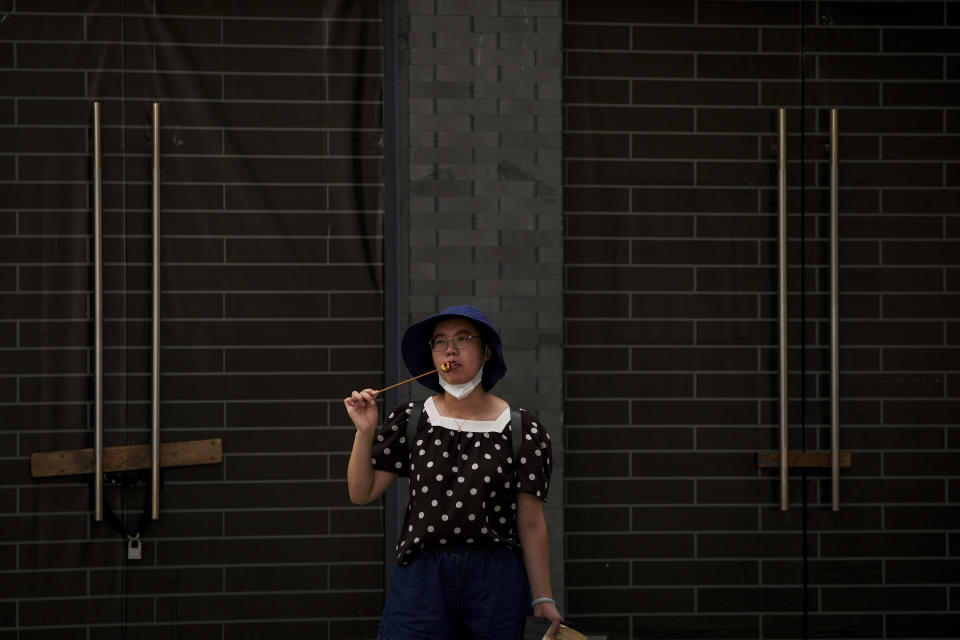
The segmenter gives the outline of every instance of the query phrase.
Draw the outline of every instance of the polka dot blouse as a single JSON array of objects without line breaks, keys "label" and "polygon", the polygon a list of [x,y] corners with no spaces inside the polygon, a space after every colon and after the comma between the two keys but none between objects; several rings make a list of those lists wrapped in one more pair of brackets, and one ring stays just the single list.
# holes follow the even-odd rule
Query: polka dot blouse
[{"label": "polka dot blouse", "polygon": [[509,407],[494,421],[457,420],[440,415],[430,397],[426,402],[416,429],[406,427],[414,403],[399,407],[388,415],[373,444],[373,468],[410,478],[409,502],[396,552],[397,564],[407,564],[417,551],[428,544],[501,544],[519,548],[516,492],[521,491],[546,500],[552,466],[550,437],[532,414],[521,409],[523,438],[518,460],[514,456]]}]

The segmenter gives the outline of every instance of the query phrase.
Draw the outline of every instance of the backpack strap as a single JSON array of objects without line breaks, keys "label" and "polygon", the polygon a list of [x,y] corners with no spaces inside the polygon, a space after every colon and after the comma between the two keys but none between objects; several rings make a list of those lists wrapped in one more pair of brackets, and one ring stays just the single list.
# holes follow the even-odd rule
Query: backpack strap
[{"label": "backpack strap", "polygon": [[523,439],[522,422],[521,414],[519,409],[512,406],[510,407],[511,419],[512,443],[513,445],[514,459],[518,461]]},{"label": "backpack strap", "polygon": [[412,423],[414,432],[415,434],[420,421],[422,413],[424,409],[424,401],[415,401],[410,409],[411,409],[406,425],[405,437],[409,451],[410,435],[410,426]]}]

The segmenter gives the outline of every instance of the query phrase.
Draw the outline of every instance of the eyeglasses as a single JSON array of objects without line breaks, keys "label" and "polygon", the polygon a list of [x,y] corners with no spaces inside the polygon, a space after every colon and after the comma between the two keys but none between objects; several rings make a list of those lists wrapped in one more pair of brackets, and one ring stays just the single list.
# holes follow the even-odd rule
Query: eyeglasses
[{"label": "eyeglasses", "polygon": [[451,343],[458,350],[467,348],[471,343],[474,338],[478,338],[480,336],[465,334],[456,334],[452,339],[437,337],[428,342],[433,352],[442,352],[447,350]]}]

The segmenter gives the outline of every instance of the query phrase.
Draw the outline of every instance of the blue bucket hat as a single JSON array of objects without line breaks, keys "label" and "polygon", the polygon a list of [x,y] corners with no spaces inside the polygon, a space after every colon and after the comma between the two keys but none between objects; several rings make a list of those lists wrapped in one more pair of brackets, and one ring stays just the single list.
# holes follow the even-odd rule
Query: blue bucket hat
[{"label": "blue bucket hat", "polygon": [[[484,345],[490,347],[490,358],[484,363],[481,384],[484,390],[490,390],[505,374],[507,369],[502,350],[502,342],[500,334],[493,326],[485,314],[472,305],[455,305],[411,325],[406,331],[402,340],[401,349],[403,360],[410,374],[416,376],[436,368],[433,362],[431,349],[428,344],[433,336],[433,330],[439,320],[449,317],[463,317],[472,321],[481,335]],[[439,373],[434,373],[418,379],[421,384],[437,392],[444,392],[439,383]]]}]

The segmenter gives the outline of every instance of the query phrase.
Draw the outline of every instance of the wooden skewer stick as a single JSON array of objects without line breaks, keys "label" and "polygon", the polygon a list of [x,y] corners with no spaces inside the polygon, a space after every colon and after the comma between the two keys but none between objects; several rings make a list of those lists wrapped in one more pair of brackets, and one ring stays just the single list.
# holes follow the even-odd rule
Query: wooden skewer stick
[{"label": "wooden skewer stick", "polygon": [[377,391],[374,393],[379,394],[385,391],[396,387],[421,377],[423,377],[442,370],[445,372],[449,371],[450,367],[450,363],[443,363],[439,368],[407,379]]}]

